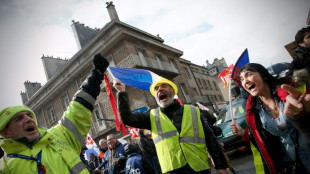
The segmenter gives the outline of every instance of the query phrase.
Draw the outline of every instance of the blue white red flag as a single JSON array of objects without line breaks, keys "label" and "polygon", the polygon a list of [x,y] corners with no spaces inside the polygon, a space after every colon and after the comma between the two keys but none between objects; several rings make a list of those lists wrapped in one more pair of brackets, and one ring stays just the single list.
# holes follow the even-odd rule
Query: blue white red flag
[{"label": "blue white red flag", "polygon": [[[134,87],[140,89],[148,91],[150,91],[150,86],[155,82],[156,82],[162,78],[162,77],[148,70],[132,68],[116,67],[110,67],[109,65],[108,70],[113,78],[115,79],[116,78],[120,80],[123,83],[128,86]],[[184,104],[182,102],[177,95],[175,95],[177,98],[178,102],[182,105]]]},{"label": "blue white red flag", "polygon": [[249,58],[248,51],[246,48],[245,50],[241,55],[235,64],[231,74],[231,79],[235,80],[239,85],[240,83],[240,82],[238,78],[238,73],[240,68],[245,65],[249,63]]},{"label": "blue white red flag", "polygon": [[113,67],[109,66],[108,70],[113,77],[118,79],[123,83],[128,86],[131,86],[140,89],[148,91],[152,83],[156,81],[159,77],[158,75],[150,71],[142,69],[130,68],[117,67]]}]

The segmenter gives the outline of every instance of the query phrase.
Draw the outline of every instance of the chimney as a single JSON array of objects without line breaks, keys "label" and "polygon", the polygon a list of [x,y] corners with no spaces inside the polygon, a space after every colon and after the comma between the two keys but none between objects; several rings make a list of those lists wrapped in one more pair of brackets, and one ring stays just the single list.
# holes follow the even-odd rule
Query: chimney
[{"label": "chimney", "polygon": [[207,66],[210,65],[209,60],[206,60]]},{"label": "chimney", "polygon": [[27,95],[28,100],[42,87],[41,84],[42,83],[35,82],[25,81],[24,84],[26,90],[25,94],[22,94],[22,98],[23,97],[26,97],[24,96],[23,95]]},{"label": "chimney", "polygon": [[114,6],[112,1],[110,2],[106,2],[107,5],[106,9],[107,7],[108,11],[111,21],[115,20],[119,21],[119,18],[116,11],[115,6]]},{"label": "chimney", "polygon": [[22,99],[22,103],[25,104],[28,100],[27,93],[25,92],[21,92],[21,94],[20,94]]}]

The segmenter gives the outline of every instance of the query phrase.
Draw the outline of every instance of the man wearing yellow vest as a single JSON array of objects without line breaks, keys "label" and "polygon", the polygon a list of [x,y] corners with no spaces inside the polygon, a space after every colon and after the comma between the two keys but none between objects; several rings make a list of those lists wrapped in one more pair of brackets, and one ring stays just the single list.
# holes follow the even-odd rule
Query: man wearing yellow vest
[{"label": "man wearing yellow vest", "polygon": [[84,174],[89,173],[80,158],[81,149],[91,125],[91,118],[92,112],[96,99],[100,92],[100,85],[103,79],[103,74],[110,63],[98,53],[93,59],[93,63],[95,67],[92,72],[83,83],[80,88],[74,96],[67,110],[57,125],[47,130],[38,127],[37,119],[33,111],[29,108],[25,106],[13,106],[5,108],[0,111],[0,133],[3,138],[0,141],[0,145],[6,154],[0,161],[0,174],[37,174]]},{"label": "man wearing yellow vest", "polygon": [[224,155],[216,138],[212,131],[206,123],[198,108],[190,105],[181,105],[174,98],[178,91],[177,87],[173,82],[161,77],[150,86],[150,93],[154,96],[159,107],[148,112],[144,113],[131,113],[129,102],[128,95],[125,91],[125,85],[117,79],[114,79],[113,86],[118,92],[118,106],[121,117],[125,124],[133,127],[151,130],[152,134],[152,138],[155,144],[156,150],[160,164],[163,173],[171,174],[210,173],[210,168],[208,164],[208,154],[206,149],[207,147],[214,161],[217,174],[227,174],[227,164]]}]

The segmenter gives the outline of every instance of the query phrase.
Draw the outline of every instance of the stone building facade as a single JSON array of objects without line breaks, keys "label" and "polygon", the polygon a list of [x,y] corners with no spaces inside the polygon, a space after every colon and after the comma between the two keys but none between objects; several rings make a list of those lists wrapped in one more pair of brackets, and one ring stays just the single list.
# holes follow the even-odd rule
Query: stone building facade
[{"label": "stone building facade", "polygon": [[[28,95],[29,88],[25,92],[21,94],[23,103],[35,111],[39,126],[49,128],[56,125],[58,121],[62,116],[73,96],[92,68],[92,59],[95,54],[100,53],[106,57],[110,63],[110,66],[123,67],[138,68],[150,70],[159,75],[169,79],[175,82],[179,89],[178,95],[181,101],[189,104],[199,102],[208,105],[212,105],[212,102],[224,100],[217,84],[219,81],[218,77],[209,76],[205,67],[193,64],[189,61],[182,58],[183,52],[175,48],[164,44],[164,40],[158,36],[155,36],[120,21],[116,12],[115,7],[112,2],[107,2],[107,8],[110,15],[111,21],[99,29],[93,29],[74,21],[72,25],[73,30],[78,46],[79,50],[70,60],[62,60],[55,58],[55,63],[52,58],[42,55],[47,81],[42,87],[35,86],[37,91],[31,95]],[[101,138],[105,138],[110,133],[115,133],[122,137],[121,132],[116,132],[115,127],[115,121],[109,121],[115,118],[110,102],[109,97],[105,91],[104,83],[101,85],[102,91],[97,99],[92,116],[92,125],[90,134],[97,143]],[[157,107],[156,101],[150,92],[127,86],[126,90],[129,94],[131,110],[146,106],[150,109]],[[116,97],[116,92],[113,88],[113,92]],[[110,81],[113,80],[109,75]]]}]

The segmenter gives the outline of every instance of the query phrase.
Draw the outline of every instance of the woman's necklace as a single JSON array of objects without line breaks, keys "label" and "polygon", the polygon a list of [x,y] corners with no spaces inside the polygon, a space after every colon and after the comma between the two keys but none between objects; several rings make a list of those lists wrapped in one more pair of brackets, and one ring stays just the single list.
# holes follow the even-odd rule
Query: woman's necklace
[{"label": "woman's necklace", "polygon": [[273,98],[274,107],[275,108],[273,108],[275,112],[271,112],[272,114],[272,116],[274,119],[279,117],[279,108],[278,110],[279,107],[278,102],[276,102]]},{"label": "woman's necklace", "polygon": [[261,99],[264,105],[269,111],[271,114],[274,120],[275,119],[279,117],[279,106],[277,101],[272,98],[272,99],[267,102],[267,100],[263,100],[261,97]]}]

